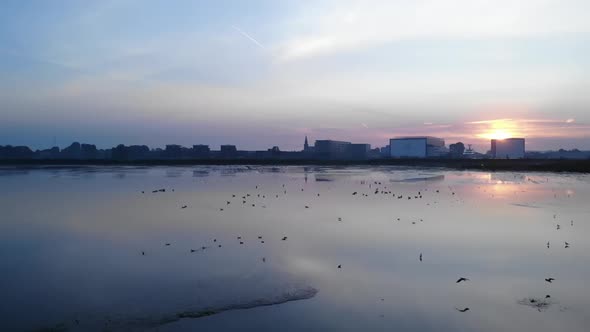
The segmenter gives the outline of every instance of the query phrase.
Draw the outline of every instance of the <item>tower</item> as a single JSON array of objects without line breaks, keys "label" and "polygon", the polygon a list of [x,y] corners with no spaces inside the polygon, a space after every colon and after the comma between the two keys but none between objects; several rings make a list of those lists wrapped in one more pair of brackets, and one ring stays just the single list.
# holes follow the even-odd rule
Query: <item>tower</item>
[{"label": "tower", "polygon": [[308,140],[307,136],[305,136],[304,149],[303,151],[308,151],[309,149]]}]

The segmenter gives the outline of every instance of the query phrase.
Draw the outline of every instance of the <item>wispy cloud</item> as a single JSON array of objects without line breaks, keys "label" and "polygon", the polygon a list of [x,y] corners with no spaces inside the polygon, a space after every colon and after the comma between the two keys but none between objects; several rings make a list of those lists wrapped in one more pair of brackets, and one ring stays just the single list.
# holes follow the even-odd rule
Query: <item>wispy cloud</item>
[{"label": "wispy cloud", "polygon": [[[389,42],[422,39],[435,39],[444,40],[455,39],[474,40],[479,39],[537,37],[560,34],[586,32],[590,31],[590,24],[585,15],[590,9],[590,3],[583,0],[572,0],[568,1],[550,0],[511,1],[463,0],[442,1],[436,0],[410,1],[371,1],[370,5],[364,1],[336,1],[330,6],[320,7],[312,14],[306,11],[295,21],[306,27],[305,32],[293,36],[277,47],[281,58],[285,61],[365,48]],[[506,51],[502,51],[502,56],[506,55]]]}]

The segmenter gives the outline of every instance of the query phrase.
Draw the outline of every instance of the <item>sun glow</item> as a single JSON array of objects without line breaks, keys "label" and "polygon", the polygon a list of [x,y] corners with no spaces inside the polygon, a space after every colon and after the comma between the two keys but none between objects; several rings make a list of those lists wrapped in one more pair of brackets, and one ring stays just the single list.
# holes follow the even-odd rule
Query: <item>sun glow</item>
[{"label": "sun glow", "polygon": [[517,125],[514,120],[508,119],[500,119],[496,120],[491,120],[472,122],[481,126],[480,130],[482,130],[481,134],[477,134],[478,137],[486,139],[499,139],[499,140],[508,138],[515,137],[515,131],[517,131]]},{"label": "sun glow", "polygon": [[491,132],[487,133],[484,134],[484,137],[490,139],[496,139],[500,140],[512,137],[513,135],[509,132],[506,130],[499,129]]}]

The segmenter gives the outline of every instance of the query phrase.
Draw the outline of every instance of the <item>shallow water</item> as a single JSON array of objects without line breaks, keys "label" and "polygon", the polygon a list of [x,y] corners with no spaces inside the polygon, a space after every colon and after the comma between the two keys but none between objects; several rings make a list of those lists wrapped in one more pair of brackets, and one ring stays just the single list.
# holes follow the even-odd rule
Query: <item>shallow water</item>
[{"label": "shallow water", "polygon": [[[0,331],[27,331],[48,328],[76,331],[184,331],[246,328],[262,330],[384,329],[402,331],[487,331],[510,330],[541,331],[587,331],[590,327],[590,236],[590,176],[577,174],[464,172],[440,169],[295,167],[230,166],[226,167],[152,167],[0,168]],[[529,299],[542,299],[551,296],[543,306],[530,305]],[[455,283],[460,276],[470,278],[468,282]],[[470,308],[465,314],[455,310]],[[556,278],[551,284],[543,279]]]}]

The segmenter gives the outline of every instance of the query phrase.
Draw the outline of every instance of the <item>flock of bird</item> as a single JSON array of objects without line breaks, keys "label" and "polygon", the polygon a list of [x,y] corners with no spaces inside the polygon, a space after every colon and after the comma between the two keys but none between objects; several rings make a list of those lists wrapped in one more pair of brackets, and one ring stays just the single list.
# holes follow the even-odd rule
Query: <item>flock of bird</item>
[{"label": "flock of bird", "polygon": [[[410,194],[406,193],[395,193],[380,181],[360,181],[360,185],[364,186],[365,190],[370,188],[370,192],[362,192],[359,190],[351,192],[351,196],[368,197],[372,195],[386,195],[398,200],[419,200],[424,198],[423,191],[428,191],[428,189],[424,189]],[[279,198],[280,195],[288,195],[286,184],[282,184],[281,193],[277,194],[259,193],[232,194],[230,199],[224,202],[223,207],[219,207],[220,212],[224,211],[224,208],[236,202],[244,206],[256,207],[256,204],[249,200],[254,197],[264,199],[271,197]],[[189,249],[190,253],[204,251],[213,246],[222,247],[215,237],[211,240],[213,244],[202,246],[198,249]],[[461,277],[456,280],[456,284],[464,283],[471,280],[466,277]],[[449,186],[448,188],[450,196],[458,200],[457,196],[453,188]],[[468,307],[456,308],[457,311],[464,313],[472,309]],[[236,238],[240,245],[244,245],[244,238],[239,234]],[[151,193],[161,193],[166,192],[166,189],[155,189]],[[557,279],[549,277],[544,279],[548,283],[552,283]],[[260,234],[256,239],[262,244],[266,243]],[[423,253],[419,253],[418,259],[421,263],[424,260]],[[441,194],[441,189],[437,189],[430,191],[436,194]],[[188,205],[182,204],[179,208],[187,209]],[[303,209],[310,209],[312,205],[304,205]],[[286,241],[289,237],[283,236],[280,241]],[[337,264],[336,269],[342,269],[342,264]],[[570,244],[565,241],[565,248],[569,248]],[[557,224],[555,229],[560,230],[561,226]],[[341,216],[336,218],[340,222],[343,220]],[[548,240],[546,248],[550,248],[550,243]],[[145,256],[146,252],[141,250],[141,255]],[[266,257],[262,257],[261,261],[266,262]],[[546,295],[544,299],[549,299],[551,295]],[[531,303],[535,303],[536,299],[530,299]],[[260,207],[266,208],[266,204],[261,204]],[[259,186],[255,185],[255,190],[259,190]],[[165,246],[170,246],[172,243],[165,243]],[[571,219],[571,227],[575,224]],[[410,222],[415,225],[417,220]],[[301,187],[300,191],[303,192],[305,189]],[[140,192],[145,195],[145,190]],[[556,214],[552,217],[556,220]],[[397,222],[402,219],[396,218]],[[425,220],[419,219],[420,223]],[[174,188],[170,190],[174,193]],[[318,198],[321,193],[317,193]],[[432,203],[436,204],[437,200]],[[427,205],[431,205],[428,201]]]}]

